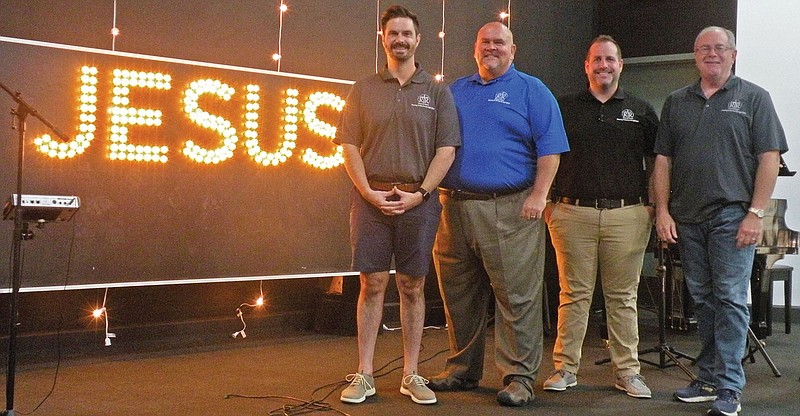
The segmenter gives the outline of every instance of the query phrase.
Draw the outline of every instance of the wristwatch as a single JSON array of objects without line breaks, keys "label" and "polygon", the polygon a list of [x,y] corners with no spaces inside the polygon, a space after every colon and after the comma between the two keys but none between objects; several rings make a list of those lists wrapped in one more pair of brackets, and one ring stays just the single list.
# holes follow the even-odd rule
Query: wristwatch
[{"label": "wristwatch", "polygon": [[417,191],[419,193],[421,193],[423,200],[423,202],[427,201],[430,197],[430,193],[428,191],[421,187],[419,187]]},{"label": "wristwatch", "polygon": [[748,208],[748,212],[752,213],[758,217],[760,219],[764,218],[765,214],[764,210],[762,209],[758,209],[753,207],[749,207],[751,208]]}]

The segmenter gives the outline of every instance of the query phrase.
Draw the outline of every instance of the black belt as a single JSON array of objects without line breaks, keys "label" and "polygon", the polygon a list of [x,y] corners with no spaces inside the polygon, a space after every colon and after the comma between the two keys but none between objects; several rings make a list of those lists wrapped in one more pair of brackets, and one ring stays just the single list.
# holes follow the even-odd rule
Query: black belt
[{"label": "black belt", "polygon": [[490,193],[479,193],[456,189],[451,189],[439,188],[439,193],[445,195],[448,197],[458,200],[489,200],[519,192],[520,191],[510,191]]},{"label": "black belt", "polygon": [[642,198],[640,197],[617,199],[575,199],[567,197],[559,197],[557,202],[584,207],[591,207],[597,209],[610,209],[621,208],[627,206],[636,205],[642,203]]}]

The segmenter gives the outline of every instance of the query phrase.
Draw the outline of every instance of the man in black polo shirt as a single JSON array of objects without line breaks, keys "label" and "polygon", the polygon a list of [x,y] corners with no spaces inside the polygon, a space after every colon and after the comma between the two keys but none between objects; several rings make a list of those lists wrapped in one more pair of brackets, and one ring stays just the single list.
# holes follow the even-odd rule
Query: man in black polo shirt
[{"label": "man in black polo shirt", "polygon": [[562,98],[559,102],[571,150],[563,156],[555,181],[553,196],[556,203],[549,207],[545,215],[556,252],[559,271],[560,293],[557,336],[553,354],[555,371],[544,383],[544,391],[562,391],[576,385],[581,355],[598,268],[600,273],[606,309],[610,352],[614,375],[614,386],[633,397],[650,398],[651,392],[640,375],[640,364],[638,358],[637,291],[644,254],[650,233],[653,208],[646,205],[649,173],[653,158],[653,147],[658,127],[658,117],[650,104],[622,90],[618,85],[623,62],[619,45],[611,37],[603,35],[591,41],[584,65],[589,84],[588,90]]}]

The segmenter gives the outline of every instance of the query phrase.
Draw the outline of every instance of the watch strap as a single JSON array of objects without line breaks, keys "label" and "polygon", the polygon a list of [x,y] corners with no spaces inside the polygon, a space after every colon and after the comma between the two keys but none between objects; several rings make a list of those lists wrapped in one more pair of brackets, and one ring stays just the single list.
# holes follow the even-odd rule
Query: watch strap
[{"label": "watch strap", "polygon": [[748,212],[752,213],[758,217],[759,218],[764,218],[765,214],[764,210],[762,209],[758,209],[753,207],[749,207],[748,210]]},{"label": "watch strap", "polygon": [[421,193],[423,199],[423,203],[424,202],[428,200],[430,196],[430,192],[425,189],[421,187],[419,187],[417,191],[417,192]]}]

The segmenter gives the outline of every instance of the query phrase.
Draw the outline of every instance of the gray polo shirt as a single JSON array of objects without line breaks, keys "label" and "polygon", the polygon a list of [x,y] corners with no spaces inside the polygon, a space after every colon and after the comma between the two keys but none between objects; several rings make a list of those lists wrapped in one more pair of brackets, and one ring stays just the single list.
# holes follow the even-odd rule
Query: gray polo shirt
[{"label": "gray polo shirt", "polygon": [[452,95],[446,86],[437,81],[418,66],[416,72],[406,84],[401,86],[385,67],[380,73],[355,83],[347,98],[334,142],[338,144],[351,144],[359,147],[368,179],[392,182],[422,182],[438,147],[459,146],[461,142],[457,115]]},{"label": "gray polo shirt", "polygon": [[678,222],[695,223],[707,220],[721,207],[735,203],[748,207],[751,201],[759,154],[773,149],[783,153],[788,150],[785,134],[767,90],[733,75],[723,87],[706,101],[699,82],[670,93],[664,104],[654,152],[672,158],[670,213]]}]

